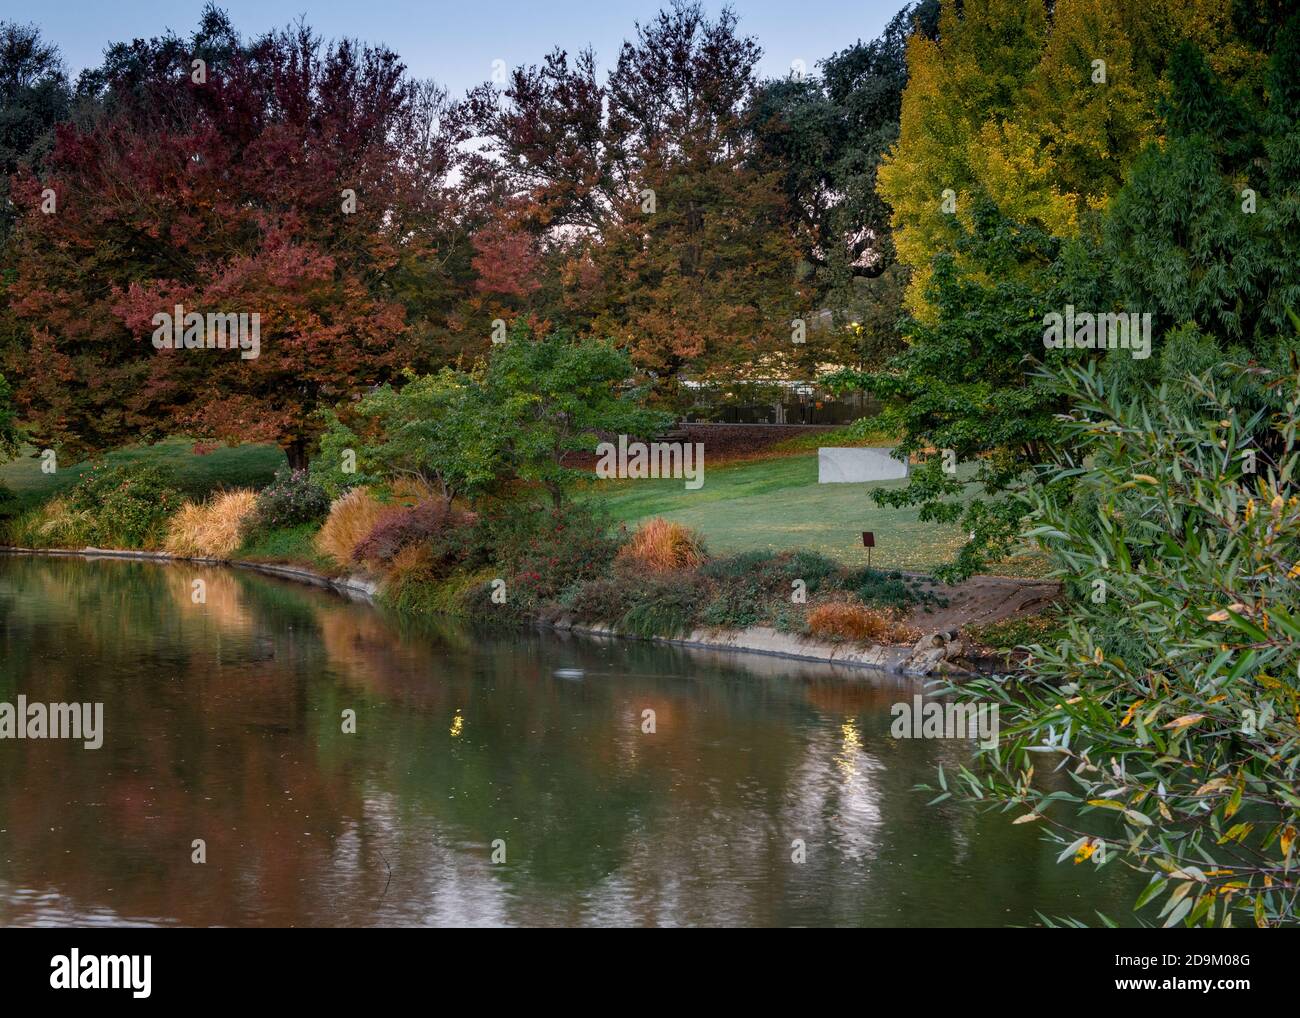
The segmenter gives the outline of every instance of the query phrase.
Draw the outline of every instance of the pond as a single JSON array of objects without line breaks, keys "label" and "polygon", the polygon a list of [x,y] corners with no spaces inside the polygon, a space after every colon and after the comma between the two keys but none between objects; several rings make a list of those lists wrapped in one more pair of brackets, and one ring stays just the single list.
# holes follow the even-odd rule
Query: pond
[{"label": "pond", "polygon": [[0,738],[0,925],[745,925],[998,926],[1033,924],[1038,913],[1127,921],[1138,885],[1118,877],[1118,867],[1059,866],[1040,833],[1001,814],[978,814],[913,789],[970,758],[966,740],[896,740],[889,708],[919,690],[914,680],[775,658],[402,618],[325,591],[241,570],[118,560],[0,556],[0,702],[103,704],[102,746],[69,739]]}]

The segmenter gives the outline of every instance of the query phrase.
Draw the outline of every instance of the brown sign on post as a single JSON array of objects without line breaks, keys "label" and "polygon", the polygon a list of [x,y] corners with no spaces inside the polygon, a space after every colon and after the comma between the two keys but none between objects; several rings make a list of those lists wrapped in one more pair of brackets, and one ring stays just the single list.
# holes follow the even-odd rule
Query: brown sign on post
[{"label": "brown sign on post", "polygon": [[862,535],[863,546],[868,549],[868,568],[870,568],[871,560],[871,550],[875,545],[875,541],[874,532],[864,531]]}]

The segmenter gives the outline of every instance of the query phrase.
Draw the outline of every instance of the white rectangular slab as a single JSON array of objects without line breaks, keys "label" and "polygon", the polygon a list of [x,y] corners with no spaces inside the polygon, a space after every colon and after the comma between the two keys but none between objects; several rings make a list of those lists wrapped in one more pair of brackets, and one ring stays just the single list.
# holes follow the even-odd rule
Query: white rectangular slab
[{"label": "white rectangular slab", "polygon": [[854,448],[850,447],[823,447],[818,449],[819,457],[819,483],[852,483],[904,479],[909,476],[909,462],[891,457],[892,449],[881,447]]}]

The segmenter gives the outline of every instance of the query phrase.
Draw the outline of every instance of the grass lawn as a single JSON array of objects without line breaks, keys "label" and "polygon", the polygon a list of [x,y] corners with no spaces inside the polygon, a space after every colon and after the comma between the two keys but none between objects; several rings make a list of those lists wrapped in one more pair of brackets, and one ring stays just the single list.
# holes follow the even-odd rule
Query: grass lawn
[{"label": "grass lawn", "polygon": [[[700,530],[712,553],[807,548],[849,564],[866,564],[868,554],[861,544],[861,531],[874,531],[876,543],[871,555],[872,566],[926,571],[952,558],[965,536],[958,528],[919,522],[917,510],[879,507],[868,496],[871,488],[906,486],[905,480],[868,483],[819,484],[817,456],[814,452],[705,469],[703,487],[694,491],[684,489],[684,480],[648,479],[596,482],[590,494],[606,500],[616,520],[630,524],[651,516],[662,516]],[[1018,556],[992,571],[1009,575],[1037,575],[1043,568],[1037,556]],[[958,473],[972,474],[974,465],[964,465]]]},{"label": "grass lawn", "polygon": [[[816,450],[706,468],[703,488],[687,491],[682,480],[651,479],[596,482],[582,497],[600,497],[607,502],[616,521],[630,524],[659,515],[701,530],[715,555],[748,550],[812,549],[850,565],[866,564],[866,551],[861,545],[861,530],[873,530],[876,537],[872,565],[924,572],[950,559],[965,538],[958,528],[919,522],[916,509],[879,508],[868,496],[871,488],[903,486],[907,481],[818,485]],[[186,494],[196,498],[221,487],[264,487],[284,461],[282,450],[270,445],[225,446],[205,455],[193,454],[191,441],[174,437],[158,444],[114,451],[104,458],[109,463],[151,462],[172,468]],[[42,474],[39,461],[28,448],[20,459],[0,465],[0,483],[16,494],[19,511],[35,506],[75,483],[89,463],[62,467],[54,474]],[[244,549],[249,557],[272,561],[300,561],[315,556],[304,533],[276,534],[266,547]],[[1037,555],[1017,556],[991,571],[1008,575],[1041,575],[1044,563]],[[800,436],[813,444],[819,436]],[[959,471],[969,473],[974,466],[964,465]]]},{"label": "grass lawn", "polygon": [[[231,448],[223,446],[206,455],[195,455],[192,441],[182,438],[171,438],[152,446],[137,446],[111,452],[103,458],[111,465],[145,462],[171,468],[177,476],[180,487],[190,496],[200,496],[222,487],[263,487],[272,480],[275,470],[285,464],[284,453],[274,445],[248,445]],[[73,485],[91,463],[62,466],[53,474],[42,473],[40,460],[29,446],[16,461],[0,464],[0,483],[15,494],[20,511],[35,506]]]}]

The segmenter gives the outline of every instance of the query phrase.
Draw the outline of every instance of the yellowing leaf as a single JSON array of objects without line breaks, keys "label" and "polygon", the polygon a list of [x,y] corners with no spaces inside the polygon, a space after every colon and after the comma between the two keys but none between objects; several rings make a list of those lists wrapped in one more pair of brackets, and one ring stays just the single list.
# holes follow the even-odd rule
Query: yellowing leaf
[{"label": "yellowing leaf", "polygon": [[1240,806],[1244,786],[1238,783],[1224,808],[1224,818],[1229,819],[1236,813]]},{"label": "yellowing leaf", "polygon": [[1205,718],[1204,714],[1197,713],[1185,715],[1175,719],[1162,727],[1166,729],[1181,728],[1189,726],[1198,722]]}]

